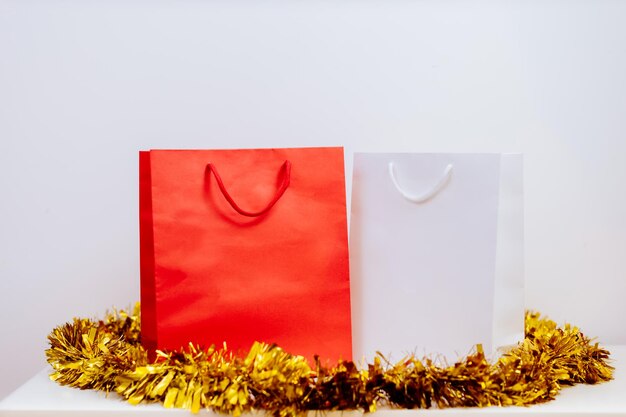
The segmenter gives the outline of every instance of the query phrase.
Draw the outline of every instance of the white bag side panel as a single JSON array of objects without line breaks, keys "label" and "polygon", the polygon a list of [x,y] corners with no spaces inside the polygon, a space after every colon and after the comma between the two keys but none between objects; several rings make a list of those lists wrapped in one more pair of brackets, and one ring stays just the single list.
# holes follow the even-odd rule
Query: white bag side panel
[{"label": "white bag side panel", "polygon": [[517,344],[523,339],[524,327],[524,248],[523,193],[523,156],[519,154],[502,154],[500,173],[500,197],[498,215],[498,222],[494,314],[494,331],[493,336],[494,350]]}]

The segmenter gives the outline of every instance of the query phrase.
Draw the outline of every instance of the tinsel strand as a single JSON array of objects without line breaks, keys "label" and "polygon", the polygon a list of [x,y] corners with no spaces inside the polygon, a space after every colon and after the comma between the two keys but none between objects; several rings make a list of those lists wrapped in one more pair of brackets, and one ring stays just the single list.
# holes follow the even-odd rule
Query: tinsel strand
[{"label": "tinsel strand", "polygon": [[48,361],[54,369],[51,379],[61,384],[79,388],[116,392],[132,404],[147,402],[160,402],[167,408],[185,408],[195,413],[204,408],[237,416],[252,410],[264,410],[278,417],[297,416],[309,410],[361,410],[372,413],[380,405],[400,408],[524,406],[553,400],[563,386],[582,383],[593,384],[612,379],[613,368],[609,363],[609,352],[585,336],[575,327],[568,325],[561,327],[536,313],[528,312],[525,318],[525,340],[492,363],[487,360],[480,345],[467,357],[449,366],[442,366],[431,360],[410,356],[392,364],[380,354],[367,366],[360,368],[350,361],[341,361],[331,367],[324,367],[318,362],[312,366],[302,357],[289,354],[277,346],[256,342],[245,357],[235,356],[225,348],[210,347],[207,351],[193,345],[182,351],[158,352],[155,360],[151,361],[140,343],[140,319],[138,303],[132,312],[113,311],[103,320],[76,319],[54,329],[49,336],[50,347],[46,352]]}]

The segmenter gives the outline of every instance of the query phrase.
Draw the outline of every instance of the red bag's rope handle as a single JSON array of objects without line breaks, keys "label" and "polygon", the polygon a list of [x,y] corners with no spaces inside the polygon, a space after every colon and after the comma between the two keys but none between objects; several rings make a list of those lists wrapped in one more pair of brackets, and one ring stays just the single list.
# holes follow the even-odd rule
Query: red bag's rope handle
[{"label": "red bag's rope handle", "polygon": [[215,178],[219,188],[225,198],[234,210],[241,215],[249,217],[258,217],[268,212],[277,202],[282,196],[290,184],[291,162],[286,160],[280,168],[284,172],[282,181],[274,196],[265,208],[257,212],[252,212],[244,210],[237,205],[226,189],[222,180],[215,167],[211,162],[206,165],[206,172],[210,174],[212,172]]}]

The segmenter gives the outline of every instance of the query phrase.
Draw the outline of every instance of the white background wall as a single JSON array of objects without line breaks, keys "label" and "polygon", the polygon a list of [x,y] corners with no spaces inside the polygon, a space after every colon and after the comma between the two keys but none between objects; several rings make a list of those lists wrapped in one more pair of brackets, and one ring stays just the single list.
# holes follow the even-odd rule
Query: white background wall
[{"label": "white background wall", "polygon": [[348,175],[353,151],[517,151],[525,153],[527,306],[559,320],[570,320],[604,343],[626,343],[626,194],[623,186],[626,175],[626,1],[426,1],[410,0],[351,1],[70,0],[62,1],[0,0],[0,376],[0,398],[43,367],[47,332],[75,316],[97,316],[112,306],[127,306],[138,299],[137,151],[150,148],[196,148],[346,145]]}]

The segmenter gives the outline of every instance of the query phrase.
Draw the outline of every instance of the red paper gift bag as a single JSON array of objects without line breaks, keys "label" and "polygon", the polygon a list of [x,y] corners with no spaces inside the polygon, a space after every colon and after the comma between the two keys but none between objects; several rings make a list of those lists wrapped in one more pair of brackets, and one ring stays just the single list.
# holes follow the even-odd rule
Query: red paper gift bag
[{"label": "red paper gift bag", "polygon": [[142,324],[142,342],[147,349],[179,349],[191,342],[205,346],[226,344],[232,351],[246,351],[254,341],[275,343],[292,353],[302,355],[311,360],[316,353],[323,360],[351,359],[351,331],[348,252],[343,148],[327,148],[254,149],[244,150],[156,150],[140,152],[140,232]]}]

